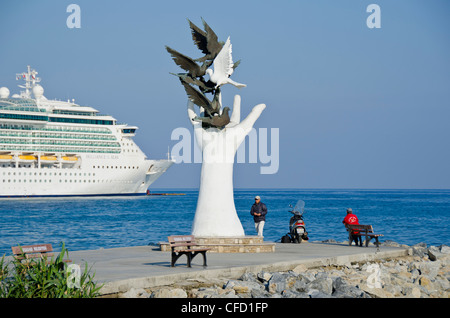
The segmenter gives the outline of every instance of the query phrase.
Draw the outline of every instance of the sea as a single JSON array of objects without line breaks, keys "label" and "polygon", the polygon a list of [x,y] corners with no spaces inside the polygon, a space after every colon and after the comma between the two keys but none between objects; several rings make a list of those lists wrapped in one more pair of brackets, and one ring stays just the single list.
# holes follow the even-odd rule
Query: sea
[{"label": "sea", "polygon": [[[86,197],[0,199],[0,255],[10,255],[12,246],[51,243],[56,251],[64,244],[68,251],[105,249],[132,246],[156,245],[171,235],[190,234],[198,197],[198,189],[152,189],[151,195],[140,196]],[[384,234],[380,241],[390,240],[402,244],[413,245],[419,243],[438,246],[442,244],[450,245],[450,190],[378,190],[356,189],[235,189],[234,194],[235,206],[246,235],[256,235],[253,219],[249,212],[257,194],[267,206],[268,212],[264,229],[264,240],[277,242],[289,231],[290,205],[295,205],[299,199],[304,201],[304,218],[310,241],[323,241],[332,239],[338,241],[347,241],[347,233],[342,223],[347,208],[351,208],[358,217],[361,224],[371,224],[375,232]]]}]

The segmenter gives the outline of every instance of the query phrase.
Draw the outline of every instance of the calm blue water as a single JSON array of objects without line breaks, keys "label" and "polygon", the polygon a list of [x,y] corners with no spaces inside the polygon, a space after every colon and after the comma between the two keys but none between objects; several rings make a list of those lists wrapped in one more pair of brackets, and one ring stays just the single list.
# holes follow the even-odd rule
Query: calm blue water
[{"label": "calm blue water", "polygon": [[[189,234],[194,216],[198,192],[191,190],[174,191],[168,189],[164,192],[182,193],[186,195],[167,196],[115,197],[8,199],[0,200],[0,255],[11,253],[11,246],[19,244],[24,245],[40,243],[51,243],[57,250],[63,240],[69,251],[155,244],[160,241],[165,241],[168,235]],[[255,195],[260,195],[269,210],[264,231],[265,241],[277,241],[288,231],[289,213],[289,204],[294,204],[300,199],[305,201],[305,220],[311,241],[333,239],[340,241],[347,240],[347,234],[341,222],[345,215],[346,208],[351,206],[359,218],[361,224],[373,224],[375,231],[386,235],[380,241],[389,240],[410,245],[422,242],[432,245],[450,244],[450,190],[281,190],[235,190],[235,204],[246,234],[255,235],[253,220],[249,213]]]}]

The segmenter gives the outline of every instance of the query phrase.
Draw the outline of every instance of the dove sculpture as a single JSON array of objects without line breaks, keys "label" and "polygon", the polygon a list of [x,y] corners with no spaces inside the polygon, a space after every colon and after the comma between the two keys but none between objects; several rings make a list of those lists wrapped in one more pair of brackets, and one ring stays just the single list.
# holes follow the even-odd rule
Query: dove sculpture
[{"label": "dove sculpture", "polygon": [[205,93],[209,93],[214,91],[214,85],[215,84],[210,81],[204,81],[203,77],[195,78],[189,75],[189,73],[180,73],[174,74],[176,73],[169,73],[171,74],[178,77],[182,83],[197,85],[201,91],[201,92]]},{"label": "dove sculpture", "polygon": [[230,117],[229,113],[230,109],[229,107],[224,107],[222,114],[210,117],[198,117],[198,116],[192,119],[194,121],[199,121],[206,125],[214,127],[219,128],[219,129],[224,127],[228,124],[230,123]]},{"label": "dove sculpture", "polygon": [[166,50],[170,53],[175,63],[183,69],[187,71],[191,77],[200,77],[204,75],[205,75],[208,64],[206,63],[200,66],[191,58],[167,46],[166,45]]},{"label": "dove sculpture", "polygon": [[233,81],[230,77],[234,71],[235,65],[232,60],[232,47],[229,36],[221,50],[217,56],[214,60],[213,65],[214,70],[208,68],[205,73],[209,75],[211,82],[216,83],[215,87],[216,89],[220,86],[227,84],[231,84],[239,88],[246,87],[246,85]]},{"label": "dove sculpture", "polygon": [[202,20],[205,30],[205,32],[199,28],[188,19],[189,24],[191,29],[192,38],[195,44],[198,48],[200,50],[205,54],[205,56],[195,61],[203,62],[209,60],[211,60],[210,66],[214,59],[218,54],[222,48],[225,42],[219,42],[216,34],[202,18]]},{"label": "dove sculpture", "polygon": [[208,116],[211,117],[215,114],[219,113],[221,107],[220,100],[220,90],[216,90],[213,100],[211,101],[202,93],[187,83],[183,81],[181,81],[185,89],[186,93],[191,101],[198,106],[203,108]]}]

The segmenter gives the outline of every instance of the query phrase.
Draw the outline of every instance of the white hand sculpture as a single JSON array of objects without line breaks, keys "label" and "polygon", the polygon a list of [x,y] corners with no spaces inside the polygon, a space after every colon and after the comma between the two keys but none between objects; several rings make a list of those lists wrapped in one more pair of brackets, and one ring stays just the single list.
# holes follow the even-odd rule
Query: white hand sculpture
[{"label": "white hand sculpture", "polygon": [[192,120],[197,116],[192,100],[188,102],[188,116],[194,128],[195,137],[202,152],[202,165],[199,195],[192,230],[193,235],[202,237],[235,236],[244,236],[245,234],[235,208],[233,190],[233,170],[234,158],[237,150],[265,108],[266,104],[260,104],[254,107],[249,115],[241,123],[240,116],[241,97],[236,94],[229,125],[222,129],[212,128],[204,129],[201,122]]}]

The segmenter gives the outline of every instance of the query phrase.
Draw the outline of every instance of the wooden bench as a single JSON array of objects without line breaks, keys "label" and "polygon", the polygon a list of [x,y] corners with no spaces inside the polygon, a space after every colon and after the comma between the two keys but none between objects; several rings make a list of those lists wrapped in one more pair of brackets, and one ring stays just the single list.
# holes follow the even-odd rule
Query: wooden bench
[{"label": "wooden bench", "polygon": [[211,249],[205,248],[195,248],[199,245],[195,241],[195,237],[192,235],[177,235],[175,236],[169,236],[168,239],[171,249],[171,267],[174,267],[176,262],[180,256],[185,255],[187,256],[187,266],[191,268],[191,262],[194,257],[199,254],[203,254],[203,266],[207,266],[206,257],[206,252]]},{"label": "wooden bench", "polygon": [[[17,260],[24,261],[24,260],[28,262],[35,258],[47,259],[48,262],[50,262],[50,259],[54,256],[53,249],[51,244],[36,244],[38,245],[16,246],[11,247],[13,255]],[[73,262],[70,260],[64,260],[64,262]]]},{"label": "wooden bench", "polygon": [[[382,234],[376,234],[374,233],[372,225],[365,225],[345,224],[346,228],[349,234],[349,245],[351,245],[352,241],[352,236],[356,235],[359,236],[365,236],[365,246],[367,247],[370,240],[373,238],[375,239],[375,244],[378,249],[379,245],[378,237],[385,236]],[[358,231],[360,233],[353,234],[351,233],[354,231]]]}]

